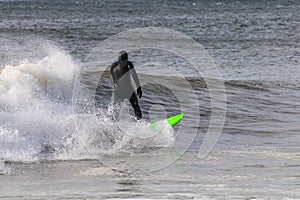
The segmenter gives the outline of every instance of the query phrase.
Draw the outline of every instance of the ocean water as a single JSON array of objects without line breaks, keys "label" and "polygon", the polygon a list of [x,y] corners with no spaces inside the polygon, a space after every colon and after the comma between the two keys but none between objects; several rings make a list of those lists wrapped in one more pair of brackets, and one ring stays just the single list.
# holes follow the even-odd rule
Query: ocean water
[{"label": "ocean water", "polygon": [[[300,112],[299,89],[300,59],[299,44],[300,2],[296,0],[286,1],[170,1],[166,0],[156,1],[129,0],[123,1],[70,0],[60,1],[30,0],[21,1],[0,0],[0,197],[6,199],[199,199],[300,199],[300,157],[299,148]],[[139,100],[145,120],[138,123],[132,119],[132,111],[125,102],[121,113],[122,119],[118,124],[111,119],[112,114],[111,101],[113,88],[110,75],[105,70],[116,57],[115,53],[104,56],[103,51],[112,48],[102,43],[120,33],[125,33],[139,48],[129,52],[130,59],[134,64],[142,84],[143,97]],[[153,44],[167,43],[175,48],[190,45],[190,40],[184,40],[183,34],[202,45],[210,59],[203,58],[205,62],[193,65],[188,58],[200,59],[194,53],[194,46],[178,55],[169,49],[155,48],[142,48],[144,44],[139,35],[130,34],[133,28],[160,27],[163,33],[181,35],[181,40],[169,40],[150,29]],[[148,128],[149,121],[158,121],[184,111],[185,116],[180,124],[173,128],[161,121],[155,131]],[[215,108],[213,91],[222,91],[222,88],[210,88],[210,83],[222,83],[226,96],[220,96],[221,107]],[[214,116],[220,116],[226,111],[225,121],[215,125],[210,123]],[[206,74],[214,65],[220,74],[217,78]],[[201,149],[211,152],[206,156],[201,156]],[[212,143],[206,138],[208,130],[213,139]],[[130,49],[126,39],[122,50]],[[204,145],[213,146],[212,150]],[[220,137],[217,132],[222,129]]]}]

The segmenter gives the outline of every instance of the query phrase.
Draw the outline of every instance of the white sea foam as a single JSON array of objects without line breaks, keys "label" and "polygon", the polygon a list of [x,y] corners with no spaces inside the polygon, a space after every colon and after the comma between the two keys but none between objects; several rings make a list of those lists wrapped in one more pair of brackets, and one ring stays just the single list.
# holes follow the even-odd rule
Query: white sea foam
[{"label": "white sea foam", "polygon": [[73,134],[71,113],[72,114],[71,104],[73,83],[79,68],[71,57],[65,52],[57,48],[50,48],[47,56],[40,60],[35,62],[24,61],[17,65],[9,65],[3,66],[0,75],[0,133],[1,147],[0,156],[2,159],[15,161],[30,162],[38,159],[38,153],[43,150],[45,145],[50,145],[54,148],[61,148],[63,145],[62,141],[65,141],[67,135]]}]

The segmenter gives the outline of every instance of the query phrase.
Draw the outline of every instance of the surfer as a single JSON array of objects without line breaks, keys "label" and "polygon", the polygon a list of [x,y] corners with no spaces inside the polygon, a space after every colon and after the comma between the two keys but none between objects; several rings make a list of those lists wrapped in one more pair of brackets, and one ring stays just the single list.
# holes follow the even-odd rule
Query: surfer
[{"label": "surfer", "polygon": [[[142,90],[140,84],[139,79],[132,63],[128,60],[128,56],[127,52],[123,51],[120,51],[118,57],[118,61],[114,62],[110,67],[110,72],[111,72],[114,84],[114,108],[115,114],[114,112],[116,119],[118,116],[118,108],[122,102],[126,99],[128,99],[134,111],[136,119],[138,120],[142,118],[142,113],[138,103],[138,101],[137,94],[140,99],[142,96]],[[135,91],[134,87],[132,84],[132,78],[134,82],[137,89],[135,94]]]}]

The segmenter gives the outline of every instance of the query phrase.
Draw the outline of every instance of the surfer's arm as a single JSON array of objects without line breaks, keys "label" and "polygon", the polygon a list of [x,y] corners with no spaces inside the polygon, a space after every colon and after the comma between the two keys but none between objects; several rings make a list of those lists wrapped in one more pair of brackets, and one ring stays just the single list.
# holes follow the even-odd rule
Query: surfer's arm
[{"label": "surfer's arm", "polygon": [[131,73],[133,79],[136,85],[136,87],[140,88],[139,87],[141,86],[139,80],[138,76],[137,75],[136,71],[132,63],[130,62],[127,64],[129,65],[129,69]]},{"label": "surfer's arm", "polygon": [[137,75],[136,71],[132,63],[129,61],[128,64],[130,72],[137,88],[137,94],[139,97],[140,99],[142,96],[142,92],[141,87],[138,76]]},{"label": "surfer's arm", "polygon": [[117,77],[114,71],[115,66],[116,68],[117,62],[116,62],[111,65],[110,66],[110,72],[112,76],[113,81],[114,85],[117,81],[117,78],[115,77]]}]

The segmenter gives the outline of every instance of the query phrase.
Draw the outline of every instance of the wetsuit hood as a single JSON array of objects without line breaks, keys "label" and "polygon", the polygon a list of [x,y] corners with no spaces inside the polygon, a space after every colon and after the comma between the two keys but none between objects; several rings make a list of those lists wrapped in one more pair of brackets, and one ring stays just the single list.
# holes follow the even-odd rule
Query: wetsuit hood
[{"label": "wetsuit hood", "polygon": [[128,55],[126,51],[120,51],[118,55],[118,60],[128,60]]}]

